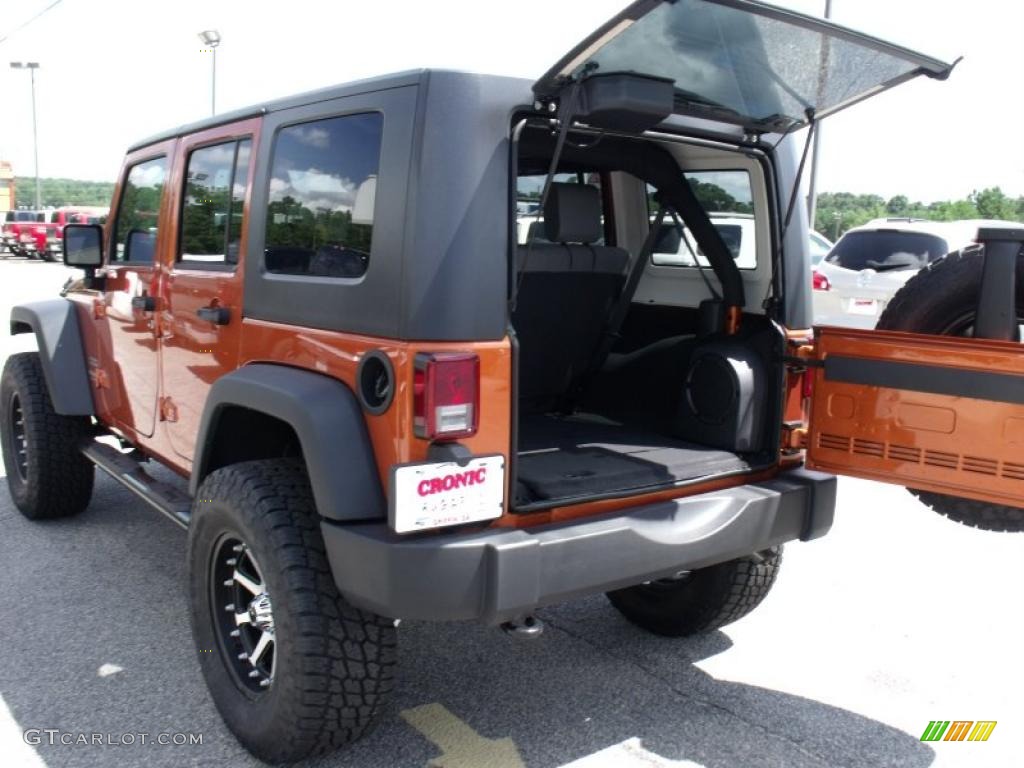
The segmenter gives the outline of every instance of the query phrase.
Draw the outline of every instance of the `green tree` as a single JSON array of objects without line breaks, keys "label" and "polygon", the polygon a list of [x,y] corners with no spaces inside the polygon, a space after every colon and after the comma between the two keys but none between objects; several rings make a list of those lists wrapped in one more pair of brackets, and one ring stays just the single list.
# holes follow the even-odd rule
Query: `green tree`
[{"label": "green tree", "polygon": [[886,204],[886,208],[888,213],[894,216],[907,216],[910,205],[908,198],[904,195],[896,195],[889,200]]},{"label": "green tree", "polygon": [[994,187],[972,192],[970,198],[975,206],[980,217],[991,219],[1015,219],[1018,213],[1018,206],[1009,198],[1005,195],[999,187]]}]

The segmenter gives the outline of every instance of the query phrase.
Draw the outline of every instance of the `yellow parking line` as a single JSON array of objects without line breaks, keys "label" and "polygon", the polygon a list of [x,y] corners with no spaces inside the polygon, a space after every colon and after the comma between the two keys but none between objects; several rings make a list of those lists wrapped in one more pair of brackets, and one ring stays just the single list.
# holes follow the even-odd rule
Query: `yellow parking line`
[{"label": "yellow parking line", "polygon": [[526,768],[511,738],[489,739],[480,735],[470,726],[452,713],[439,703],[432,703],[401,711],[401,715],[409,724],[440,749],[442,754],[427,763],[434,768],[479,768],[483,766],[490,768]]}]

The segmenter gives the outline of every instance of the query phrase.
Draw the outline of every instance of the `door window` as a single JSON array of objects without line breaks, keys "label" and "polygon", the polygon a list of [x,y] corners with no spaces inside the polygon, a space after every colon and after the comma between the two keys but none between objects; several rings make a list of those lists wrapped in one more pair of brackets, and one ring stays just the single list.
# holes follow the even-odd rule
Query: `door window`
[{"label": "door window", "polygon": [[182,207],[182,223],[179,260],[191,267],[202,265],[232,265],[237,263],[243,211],[244,197],[248,174],[248,161],[251,142],[247,139],[197,149],[189,156]]},{"label": "door window", "polygon": [[375,112],[324,119],[283,128],[275,137],[266,223],[265,268],[272,273],[334,278],[361,277],[367,269],[371,251],[377,178],[381,151],[383,116]]},{"label": "door window", "polygon": [[[756,220],[754,214],[753,193],[749,173],[745,170],[688,171],[684,174],[698,200],[709,217],[740,269],[755,269],[757,265],[756,242]],[[681,234],[671,218],[666,215],[651,260],[655,266],[695,267],[695,257],[702,267],[710,266],[708,260],[687,228]],[[653,200],[654,188],[648,185],[648,210],[653,221],[658,204]]]},{"label": "door window", "polygon": [[125,180],[114,228],[112,261],[151,264],[154,258],[158,229],[159,210],[166,179],[167,167],[167,158],[163,156],[139,163],[131,167]]}]

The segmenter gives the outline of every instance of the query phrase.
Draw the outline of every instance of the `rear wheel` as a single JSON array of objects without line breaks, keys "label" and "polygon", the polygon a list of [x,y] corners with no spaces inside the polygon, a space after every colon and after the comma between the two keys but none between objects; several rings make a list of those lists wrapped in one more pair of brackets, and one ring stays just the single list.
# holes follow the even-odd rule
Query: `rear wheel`
[{"label": "rear wheel", "polygon": [[206,479],[198,492],[189,534],[189,566],[193,632],[202,669],[213,700],[232,733],[257,757],[271,763],[292,762],[330,751],[362,736],[371,726],[390,694],[396,657],[396,630],[393,621],[351,606],[339,595],[329,568],[309,483],[300,460],[277,459],[242,463],[219,469]]},{"label": "rear wheel", "polygon": [[94,466],[79,450],[90,431],[89,417],[64,416],[56,413],[49,395],[38,352],[12,354],[5,364],[0,382],[0,439],[10,495],[19,509],[29,519],[57,518],[73,515],[85,509],[91,497],[94,480]]},{"label": "rear wheel", "polygon": [[[877,324],[877,329],[927,334],[972,337],[984,261],[983,251],[976,246],[952,253],[934,262],[911,278],[886,307]],[[1024,509],[949,496],[944,494],[908,489],[927,506],[957,522],[982,529],[1000,531],[1024,531]],[[1024,326],[1024,279],[1017,279],[1016,302],[1018,326]],[[1024,277],[1024,257],[1018,260],[1017,274]]]},{"label": "rear wheel", "polygon": [[608,600],[631,622],[655,634],[678,637],[712,631],[740,619],[756,608],[767,595],[774,583],[782,558],[782,545],[754,554],[704,568],[681,573],[673,578],[657,580],[607,593]]}]

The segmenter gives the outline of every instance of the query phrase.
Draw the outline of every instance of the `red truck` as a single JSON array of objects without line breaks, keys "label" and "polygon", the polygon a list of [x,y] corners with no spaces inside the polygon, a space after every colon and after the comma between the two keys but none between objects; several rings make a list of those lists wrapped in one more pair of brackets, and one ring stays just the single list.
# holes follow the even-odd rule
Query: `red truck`
[{"label": "red truck", "polygon": [[100,224],[105,217],[107,209],[84,206],[66,206],[39,212],[11,212],[15,214],[30,213],[35,219],[12,223],[17,225],[17,231],[12,239],[17,241],[11,248],[12,252],[31,258],[41,258],[47,261],[59,261],[61,256],[64,226],[69,223],[84,224]]},{"label": "red truck", "polygon": [[29,246],[35,252],[35,236],[32,232],[32,227],[45,220],[45,213],[28,210],[15,210],[6,212],[1,235],[3,250],[12,254],[29,257],[30,255]]}]

